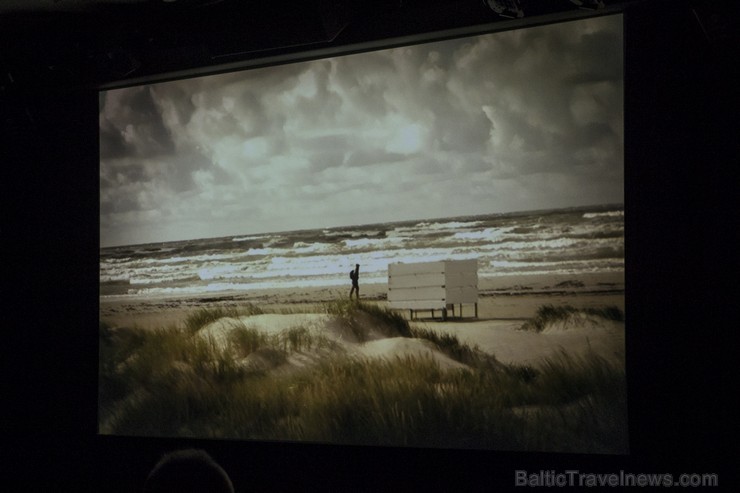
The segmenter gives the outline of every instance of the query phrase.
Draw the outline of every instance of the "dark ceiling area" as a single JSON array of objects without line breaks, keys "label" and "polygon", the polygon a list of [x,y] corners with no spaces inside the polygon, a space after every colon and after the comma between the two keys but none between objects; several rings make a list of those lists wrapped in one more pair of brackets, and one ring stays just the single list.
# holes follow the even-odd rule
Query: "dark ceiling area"
[{"label": "dark ceiling area", "polygon": [[11,81],[42,85],[70,84],[97,87],[123,80],[147,78],[197,69],[206,70],[279,53],[358,43],[494,23],[504,29],[526,23],[551,22],[553,18],[564,19],[618,9],[633,1],[531,0],[514,1],[508,0],[380,0],[369,2],[358,0],[308,0],[290,3],[249,0],[33,0],[0,3],[0,71],[7,86]]}]

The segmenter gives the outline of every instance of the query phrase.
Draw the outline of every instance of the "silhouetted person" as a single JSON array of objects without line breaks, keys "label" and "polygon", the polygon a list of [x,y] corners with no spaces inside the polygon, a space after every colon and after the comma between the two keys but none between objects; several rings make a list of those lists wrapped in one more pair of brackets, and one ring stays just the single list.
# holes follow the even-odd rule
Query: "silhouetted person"
[{"label": "silhouetted person", "polygon": [[350,271],[350,277],[352,281],[352,286],[350,291],[349,298],[351,299],[353,293],[356,293],[356,298],[359,302],[359,264],[356,264],[354,271]]},{"label": "silhouetted person", "polygon": [[168,453],[157,463],[150,473],[143,489],[144,493],[234,493],[234,487],[227,473],[204,450],[190,449],[185,449]]}]

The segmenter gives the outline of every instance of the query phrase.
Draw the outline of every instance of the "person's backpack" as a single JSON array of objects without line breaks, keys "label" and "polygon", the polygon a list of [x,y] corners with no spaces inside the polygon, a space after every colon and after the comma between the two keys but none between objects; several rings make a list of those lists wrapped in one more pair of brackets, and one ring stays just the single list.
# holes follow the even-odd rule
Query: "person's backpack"
[{"label": "person's backpack", "polygon": [[349,274],[350,279],[354,280],[354,270],[351,270]]}]

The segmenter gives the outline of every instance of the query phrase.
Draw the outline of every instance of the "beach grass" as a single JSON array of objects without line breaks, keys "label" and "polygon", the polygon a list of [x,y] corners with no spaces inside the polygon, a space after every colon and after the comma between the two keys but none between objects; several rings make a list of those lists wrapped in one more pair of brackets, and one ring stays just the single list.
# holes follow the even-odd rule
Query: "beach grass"
[{"label": "beach grass", "polygon": [[497,364],[495,357],[483,352],[476,346],[472,347],[466,344],[460,342],[456,335],[445,333],[440,333],[430,329],[418,327],[412,327],[410,330],[411,337],[427,340],[435,344],[440,351],[454,360],[469,366],[478,368],[485,367],[490,367]]},{"label": "beach grass", "polygon": [[[430,341],[444,353],[467,366],[461,369],[443,370],[431,356],[410,355],[387,358],[358,358],[339,350],[335,341],[314,329],[297,326],[271,336],[242,324],[233,326],[224,345],[200,332],[219,312],[233,318],[231,310],[196,314],[185,327],[150,331],[100,327],[100,365],[99,424],[102,434],[296,441],[374,445],[618,453],[626,452],[626,395],[624,371],[591,353],[578,358],[562,352],[536,368],[501,364],[474,347],[463,344],[455,336],[422,329],[411,329],[404,319],[372,305],[339,301],[326,305],[326,311],[348,333],[361,342],[377,332],[390,337],[415,337]],[[323,350],[322,357],[299,371],[273,372],[244,363],[269,356],[271,368],[283,368],[290,355],[312,354]]]},{"label": "beach grass", "polygon": [[343,334],[350,337],[358,342],[365,342],[370,338],[373,332],[377,332],[386,337],[411,337],[412,333],[408,322],[398,313],[378,307],[377,305],[355,301],[348,299],[339,299],[326,304],[326,313],[330,314],[337,322],[337,326]]},{"label": "beach grass", "polygon": [[541,332],[550,325],[557,322],[567,321],[576,317],[585,317],[583,316],[598,317],[607,320],[622,322],[624,321],[624,314],[622,310],[615,306],[578,308],[568,305],[556,306],[549,304],[539,307],[534,317],[526,322],[521,326],[522,330],[529,330],[537,332]]},{"label": "beach grass", "polygon": [[210,323],[223,318],[237,318],[243,316],[255,315],[265,313],[262,309],[256,305],[252,304],[247,304],[238,307],[234,306],[219,306],[215,307],[201,308],[196,311],[189,314],[185,320],[185,327],[189,332],[194,333],[203,327]]}]

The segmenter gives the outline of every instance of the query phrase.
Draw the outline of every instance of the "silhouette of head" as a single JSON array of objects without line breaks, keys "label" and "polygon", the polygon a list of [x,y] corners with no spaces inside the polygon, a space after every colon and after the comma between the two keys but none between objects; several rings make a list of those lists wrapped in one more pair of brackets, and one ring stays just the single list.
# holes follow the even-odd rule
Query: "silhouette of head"
[{"label": "silhouette of head", "polygon": [[172,492],[185,493],[205,492],[222,493],[235,493],[231,480],[223,468],[214,461],[212,457],[202,450],[192,449],[185,449],[168,453],[157,463],[148,476],[144,488],[144,493],[168,493]]}]

